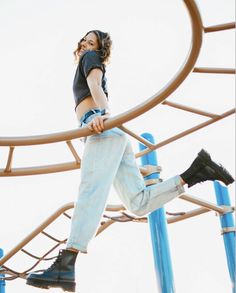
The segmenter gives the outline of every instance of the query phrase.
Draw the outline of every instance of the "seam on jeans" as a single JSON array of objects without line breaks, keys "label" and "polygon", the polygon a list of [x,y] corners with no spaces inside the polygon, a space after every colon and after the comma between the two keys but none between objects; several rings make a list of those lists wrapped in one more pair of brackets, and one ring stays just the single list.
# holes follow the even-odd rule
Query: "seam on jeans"
[{"label": "seam on jeans", "polygon": [[185,193],[184,192],[185,190],[183,186],[181,185],[177,185],[177,187],[179,194]]}]

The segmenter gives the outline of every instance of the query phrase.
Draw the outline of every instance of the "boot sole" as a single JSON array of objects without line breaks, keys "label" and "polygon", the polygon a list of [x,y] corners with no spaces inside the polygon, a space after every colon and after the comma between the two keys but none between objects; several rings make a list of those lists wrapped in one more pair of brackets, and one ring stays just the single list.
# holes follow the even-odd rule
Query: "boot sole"
[{"label": "boot sole", "polygon": [[26,284],[36,287],[44,289],[56,288],[60,288],[65,291],[70,292],[75,292],[76,283],[74,282],[66,282],[64,281],[58,282],[46,280],[32,279],[27,279]]},{"label": "boot sole", "polygon": [[201,150],[198,155],[206,165],[214,170],[219,177],[220,178],[218,180],[222,181],[226,186],[234,182],[235,181],[233,177],[231,175],[225,168],[220,165],[219,165],[213,161],[212,160],[210,156],[205,150]]}]

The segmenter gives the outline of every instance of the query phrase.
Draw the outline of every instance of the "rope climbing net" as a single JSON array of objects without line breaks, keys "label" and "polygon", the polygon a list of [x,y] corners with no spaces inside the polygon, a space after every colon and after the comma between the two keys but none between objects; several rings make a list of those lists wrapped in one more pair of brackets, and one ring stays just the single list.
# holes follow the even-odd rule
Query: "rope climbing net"
[{"label": "rope climbing net", "polygon": [[[70,210],[74,208],[74,203],[69,203],[62,206],[47,219],[42,223],[24,239],[19,243],[0,260],[1,269],[0,270],[0,274],[5,275],[4,280],[13,280],[17,278],[26,278],[27,274],[42,262],[54,260],[56,256],[50,256],[54,251],[67,242],[67,238],[62,236],[60,240],[50,232],[45,229],[50,229],[50,226],[58,223],[60,218],[71,220]],[[231,213],[234,211],[234,207],[220,207],[214,204],[201,200],[200,199],[186,194],[182,194],[181,199],[195,204],[202,207],[186,212],[181,212],[175,213],[165,212],[169,216],[166,223],[170,224],[190,218],[212,211],[215,211],[219,216],[227,213]],[[108,205],[104,214],[96,235],[97,236],[114,223],[124,223],[128,222],[143,223],[147,223],[147,217],[137,217],[126,211],[124,206],[120,205]],[[34,261],[32,265],[20,272],[8,267],[5,263],[19,253],[22,253]],[[49,248],[40,256],[28,250],[27,245],[33,241],[37,241],[42,234],[53,242],[53,244],[50,243]],[[226,233],[228,231],[222,231],[222,233]],[[28,265],[29,261],[26,262]]]}]

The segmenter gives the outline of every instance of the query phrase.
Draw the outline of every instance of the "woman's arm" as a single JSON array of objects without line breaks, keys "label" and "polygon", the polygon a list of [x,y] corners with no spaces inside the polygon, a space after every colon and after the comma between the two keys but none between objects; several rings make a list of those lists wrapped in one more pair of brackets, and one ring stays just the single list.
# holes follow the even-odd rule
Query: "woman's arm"
[{"label": "woman's arm", "polygon": [[96,68],[93,68],[95,69],[92,69],[87,78],[87,82],[93,99],[97,106],[101,109],[106,109],[107,114],[106,114],[102,116],[96,116],[88,125],[89,129],[98,133],[101,133],[104,129],[104,124],[103,122],[110,117],[109,111],[109,107],[108,103],[107,98],[102,88],[102,77],[103,73],[100,69]]}]

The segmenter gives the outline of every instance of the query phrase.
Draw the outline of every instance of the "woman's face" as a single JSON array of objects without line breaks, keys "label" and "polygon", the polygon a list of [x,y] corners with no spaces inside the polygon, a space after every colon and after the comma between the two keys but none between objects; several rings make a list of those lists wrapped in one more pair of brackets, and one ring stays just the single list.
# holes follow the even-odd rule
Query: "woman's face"
[{"label": "woman's face", "polygon": [[80,49],[77,53],[78,57],[82,55],[84,51],[88,51],[97,50],[99,49],[99,46],[96,34],[92,32],[91,32],[85,36],[81,42],[81,47]]}]

